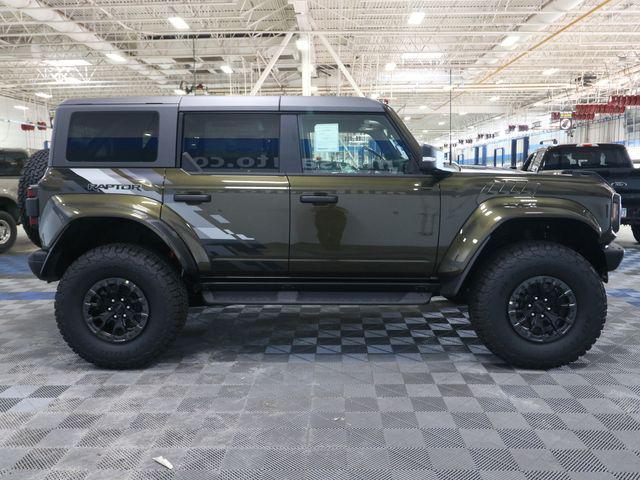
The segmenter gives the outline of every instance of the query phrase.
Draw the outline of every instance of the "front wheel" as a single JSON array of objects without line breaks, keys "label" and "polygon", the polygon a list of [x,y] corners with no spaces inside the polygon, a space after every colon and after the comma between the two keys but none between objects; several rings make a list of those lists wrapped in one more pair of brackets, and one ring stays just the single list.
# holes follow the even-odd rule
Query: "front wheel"
[{"label": "front wheel", "polygon": [[96,365],[108,368],[134,368],[146,365],[166,349],[177,336],[185,322],[188,309],[188,297],[184,283],[178,275],[165,261],[149,250],[128,244],[111,244],[93,249],[81,256],[67,269],[58,285],[55,302],[55,314],[58,327],[65,341],[79,356]]},{"label": "front wheel", "polygon": [[522,368],[545,369],[560,366],[574,361],[587,352],[599,337],[606,319],[607,305],[606,294],[600,277],[587,260],[576,252],[562,245],[540,241],[518,243],[500,250],[489,260],[485,262],[476,276],[470,294],[469,310],[472,323],[479,337],[491,351],[511,364]]},{"label": "front wheel", "polygon": [[15,220],[11,214],[5,211],[0,211],[0,253],[3,253],[7,251],[14,245],[17,235],[17,229]]},{"label": "front wheel", "polygon": [[631,226],[631,227],[634,238],[636,241],[636,242],[640,243],[640,224],[635,224]]}]

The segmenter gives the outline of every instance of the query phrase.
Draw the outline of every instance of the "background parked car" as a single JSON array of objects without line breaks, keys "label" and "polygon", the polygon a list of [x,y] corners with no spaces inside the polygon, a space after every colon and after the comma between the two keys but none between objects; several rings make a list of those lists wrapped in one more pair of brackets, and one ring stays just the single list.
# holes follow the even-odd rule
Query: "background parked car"
[{"label": "background parked car", "polygon": [[0,149],[0,253],[4,253],[12,247],[15,242],[17,234],[17,225],[19,221],[18,196],[18,185],[21,172],[25,163],[28,158],[28,152],[20,149]]}]

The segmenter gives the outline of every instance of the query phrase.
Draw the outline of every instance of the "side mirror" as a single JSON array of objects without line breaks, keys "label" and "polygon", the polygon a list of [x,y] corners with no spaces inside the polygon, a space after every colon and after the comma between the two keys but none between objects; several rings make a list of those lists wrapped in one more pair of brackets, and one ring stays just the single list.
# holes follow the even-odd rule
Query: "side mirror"
[{"label": "side mirror", "polygon": [[443,165],[439,165],[439,163],[443,163],[444,162],[440,162],[434,157],[422,157],[420,164],[420,170],[423,171],[430,171],[437,170]]}]

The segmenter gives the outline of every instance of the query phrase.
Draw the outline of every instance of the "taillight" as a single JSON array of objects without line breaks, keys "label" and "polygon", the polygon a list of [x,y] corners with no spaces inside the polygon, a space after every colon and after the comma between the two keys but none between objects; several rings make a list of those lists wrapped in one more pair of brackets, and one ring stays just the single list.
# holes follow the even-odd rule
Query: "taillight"
[{"label": "taillight", "polygon": [[38,185],[32,185],[27,188],[26,195],[25,208],[29,226],[37,226],[38,224],[39,209],[38,194]]},{"label": "taillight", "polygon": [[621,204],[621,196],[618,194],[614,194],[612,198],[611,219],[611,227],[614,232],[616,232],[619,230],[621,222],[621,213],[622,209]]},{"label": "taillight", "polygon": [[27,188],[27,198],[36,198],[37,196],[37,186],[33,185]]}]

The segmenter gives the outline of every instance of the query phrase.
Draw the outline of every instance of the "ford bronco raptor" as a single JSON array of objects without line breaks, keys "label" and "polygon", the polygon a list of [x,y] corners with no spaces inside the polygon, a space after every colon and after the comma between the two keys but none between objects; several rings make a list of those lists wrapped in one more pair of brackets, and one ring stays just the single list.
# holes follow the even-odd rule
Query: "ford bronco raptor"
[{"label": "ford bronco raptor", "polygon": [[574,361],[591,347],[604,327],[607,305],[603,283],[622,260],[623,250],[613,242],[620,223],[620,196],[601,180],[585,176],[542,175],[511,171],[447,168],[426,154],[391,108],[370,99],[339,97],[191,97],[184,96],[71,100],[59,105],[48,169],[39,184],[29,187],[25,210],[31,225],[36,225],[42,248],[29,256],[30,268],[42,280],[58,282],[54,314],[63,337],[73,350],[90,362],[115,369],[144,366],[168,347],[182,329],[190,306],[237,304],[420,304],[437,295],[468,301],[471,321],[480,339],[496,354],[513,365],[544,369]]},{"label": "ford bronco raptor", "polygon": [[28,153],[24,150],[20,149],[0,149],[0,254],[7,251],[14,245],[17,235],[17,224],[19,223],[18,202],[18,183],[23,166],[28,157]]}]

